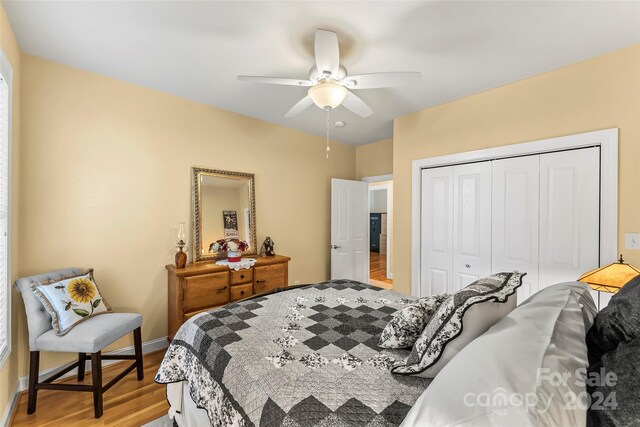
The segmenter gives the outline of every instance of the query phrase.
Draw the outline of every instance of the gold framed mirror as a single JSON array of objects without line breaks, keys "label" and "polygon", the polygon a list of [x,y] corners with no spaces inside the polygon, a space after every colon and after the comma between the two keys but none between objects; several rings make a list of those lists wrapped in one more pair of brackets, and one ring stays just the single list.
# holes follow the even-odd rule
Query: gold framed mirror
[{"label": "gold framed mirror", "polygon": [[193,222],[194,228],[193,261],[198,262],[216,260],[227,257],[225,253],[218,253],[210,251],[211,244],[220,239],[235,238],[246,241],[249,245],[243,256],[257,255],[255,200],[255,185],[254,174],[227,171],[197,167],[192,167]]}]

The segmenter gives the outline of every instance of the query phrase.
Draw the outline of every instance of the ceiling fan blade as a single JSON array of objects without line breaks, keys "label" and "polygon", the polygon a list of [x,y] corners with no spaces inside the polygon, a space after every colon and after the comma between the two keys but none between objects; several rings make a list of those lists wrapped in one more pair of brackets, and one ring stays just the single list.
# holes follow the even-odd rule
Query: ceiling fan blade
[{"label": "ceiling fan blade", "polygon": [[313,101],[310,96],[306,96],[298,102],[286,113],[284,117],[287,118],[293,117],[299,114],[305,110],[312,105],[313,105]]},{"label": "ceiling fan blade", "polygon": [[271,84],[279,85],[302,86],[310,86],[313,84],[311,81],[302,79],[303,80],[294,79],[273,77],[257,76],[241,76],[237,76],[238,80],[252,82],[256,83]]},{"label": "ceiling fan blade", "polygon": [[321,74],[329,73],[332,75],[336,75],[339,69],[340,61],[338,39],[336,33],[329,31],[317,29],[315,36],[315,57],[317,70]]},{"label": "ceiling fan blade", "polygon": [[364,118],[365,118],[373,114],[373,112],[369,106],[360,98],[351,92],[348,92],[347,96],[346,96],[341,105],[342,105],[356,114]]},{"label": "ceiling fan blade", "polygon": [[419,83],[421,79],[421,72],[382,72],[380,73],[373,73],[350,76],[343,79],[343,84],[350,89],[365,89],[382,88],[415,84]]}]

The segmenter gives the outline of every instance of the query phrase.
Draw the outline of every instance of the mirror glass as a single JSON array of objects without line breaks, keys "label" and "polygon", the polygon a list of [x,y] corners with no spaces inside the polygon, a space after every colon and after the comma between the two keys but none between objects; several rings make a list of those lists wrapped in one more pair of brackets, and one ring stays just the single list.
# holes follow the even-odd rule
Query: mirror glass
[{"label": "mirror glass", "polygon": [[194,217],[195,231],[194,260],[199,261],[224,258],[227,254],[210,251],[210,247],[216,240],[236,238],[248,242],[248,248],[243,255],[256,255],[255,209],[254,192],[254,174],[239,173],[199,168],[194,168]]}]

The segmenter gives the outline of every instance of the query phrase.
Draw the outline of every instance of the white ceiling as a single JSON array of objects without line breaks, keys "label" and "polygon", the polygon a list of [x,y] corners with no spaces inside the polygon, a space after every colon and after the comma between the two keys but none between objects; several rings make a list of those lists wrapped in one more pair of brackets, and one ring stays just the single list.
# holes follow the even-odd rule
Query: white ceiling
[{"label": "white ceiling", "polygon": [[351,74],[385,71],[421,71],[423,77],[420,86],[357,91],[372,108],[375,114],[362,119],[340,106],[332,112],[331,121],[345,121],[345,128],[331,128],[331,139],[357,145],[391,137],[393,118],[541,73],[640,42],[640,1],[496,1],[492,2],[424,1],[286,1],[4,1],[4,5],[22,50],[30,54],[315,134],[324,135],[326,118],[323,111],[314,106],[292,120],[283,117],[292,105],[305,95],[306,88],[252,84],[235,80],[238,74],[306,78],[313,63],[313,37],[317,27],[338,32],[342,63]]}]

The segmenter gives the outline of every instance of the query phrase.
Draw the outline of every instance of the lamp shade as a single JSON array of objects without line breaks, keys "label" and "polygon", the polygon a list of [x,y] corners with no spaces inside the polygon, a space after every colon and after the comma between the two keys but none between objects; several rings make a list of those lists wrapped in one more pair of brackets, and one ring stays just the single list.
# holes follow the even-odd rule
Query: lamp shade
[{"label": "lamp shade", "polygon": [[317,106],[323,109],[327,108],[332,109],[340,105],[347,95],[348,91],[345,87],[332,80],[328,80],[309,88],[308,94]]},{"label": "lamp shade", "polygon": [[618,262],[584,273],[578,280],[589,284],[594,290],[603,292],[616,293],[627,283],[632,279],[640,274],[639,270],[625,263],[621,255]]}]

